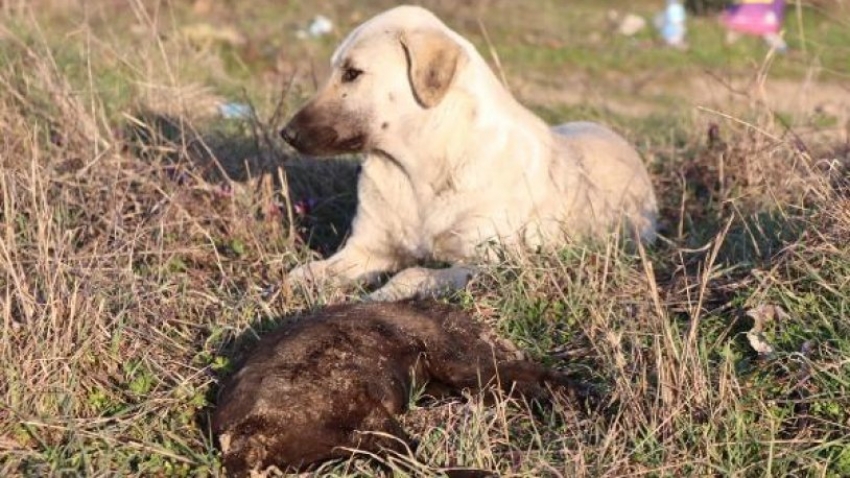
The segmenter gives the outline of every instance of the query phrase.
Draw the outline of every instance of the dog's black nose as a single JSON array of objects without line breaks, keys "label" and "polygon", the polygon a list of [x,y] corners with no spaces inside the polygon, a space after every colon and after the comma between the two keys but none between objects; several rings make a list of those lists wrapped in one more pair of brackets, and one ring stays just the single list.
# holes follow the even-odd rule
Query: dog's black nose
[{"label": "dog's black nose", "polygon": [[288,126],[283,128],[280,132],[280,134],[284,141],[293,146],[295,146],[298,136],[298,132],[290,126]]}]

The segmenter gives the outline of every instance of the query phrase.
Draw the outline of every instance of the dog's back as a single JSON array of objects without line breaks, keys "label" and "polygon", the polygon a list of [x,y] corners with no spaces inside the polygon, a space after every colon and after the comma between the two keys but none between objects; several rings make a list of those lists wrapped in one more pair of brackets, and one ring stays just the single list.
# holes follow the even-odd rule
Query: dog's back
[{"label": "dog's back", "polygon": [[645,242],[653,242],[656,232],[657,204],[650,179],[639,155],[625,139],[604,126],[590,122],[569,122],[553,128],[564,161],[576,162],[583,181],[573,182],[577,187],[570,193],[576,195],[575,200],[568,207],[567,224],[575,225],[583,234],[597,235],[615,226],[622,220],[628,234]]}]

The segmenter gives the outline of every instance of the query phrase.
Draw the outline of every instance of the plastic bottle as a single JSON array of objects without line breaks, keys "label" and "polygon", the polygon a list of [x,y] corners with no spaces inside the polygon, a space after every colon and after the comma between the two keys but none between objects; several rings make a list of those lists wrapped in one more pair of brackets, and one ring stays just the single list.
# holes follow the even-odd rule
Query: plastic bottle
[{"label": "plastic bottle", "polygon": [[667,0],[667,4],[663,14],[663,19],[661,23],[660,29],[662,37],[667,44],[675,47],[682,48],[686,46],[685,40],[686,32],[686,12],[684,6],[677,0]]}]

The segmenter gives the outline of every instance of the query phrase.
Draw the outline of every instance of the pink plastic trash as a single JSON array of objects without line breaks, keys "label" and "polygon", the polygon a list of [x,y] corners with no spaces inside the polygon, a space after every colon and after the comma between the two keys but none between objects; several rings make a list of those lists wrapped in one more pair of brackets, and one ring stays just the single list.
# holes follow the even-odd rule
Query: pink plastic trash
[{"label": "pink plastic trash", "polygon": [[730,30],[742,33],[757,35],[763,35],[776,34],[780,31],[784,15],[785,1],[781,0],[772,1],[768,0],[744,0],[727,8],[721,16],[721,22]]}]

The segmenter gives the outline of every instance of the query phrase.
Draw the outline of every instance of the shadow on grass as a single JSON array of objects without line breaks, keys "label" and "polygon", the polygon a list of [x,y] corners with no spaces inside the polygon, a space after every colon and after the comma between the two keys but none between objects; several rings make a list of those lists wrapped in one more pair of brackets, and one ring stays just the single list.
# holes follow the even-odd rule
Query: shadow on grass
[{"label": "shadow on grass", "polygon": [[[347,235],[356,207],[356,184],[360,169],[359,162],[354,158],[315,159],[298,156],[285,146],[272,125],[261,124],[257,119],[206,121],[201,132],[189,120],[146,111],[136,114],[136,120],[124,125],[121,132],[133,154],[152,164],[160,165],[172,180],[181,183],[194,178],[219,188],[227,195],[232,181],[259,188],[268,177],[279,200],[274,206],[279,208],[286,229],[290,226],[299,236],[296,241],[323,255],[327,255],[339,248]],[[288,224],[291,217],[293,224]]]}]

